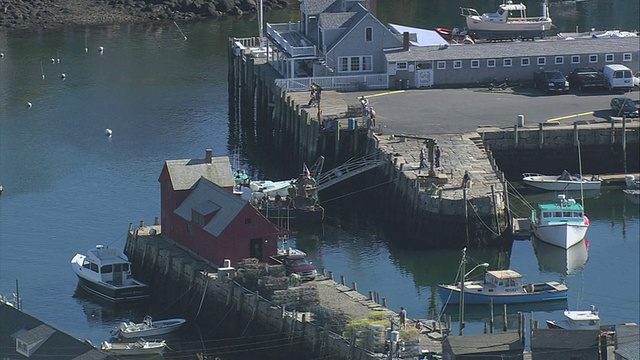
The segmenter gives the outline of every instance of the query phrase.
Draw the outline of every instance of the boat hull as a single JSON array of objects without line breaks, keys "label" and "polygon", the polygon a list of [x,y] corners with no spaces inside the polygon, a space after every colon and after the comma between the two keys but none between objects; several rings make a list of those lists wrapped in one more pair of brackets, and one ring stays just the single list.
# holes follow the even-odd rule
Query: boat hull
[{"label": "boat hull", "polygon": [[[152,327],[144,327],[138,330],[133,330],[129,331],[121,329],[118,330],[118,335],[124,338],[134,338],[147,337],[168,334],[180,328],[186,321],[185,319],[177,318],[173,319],[154,321]],[[137,324],[133,326],[137,326]]]},{"label": "boat hull", "polygon": [[149,297],[148,286],[144,285],[131,286],[115,287],[105,283],[97,283],[79,276],[78,277],[80,286],[86,291],[91,294],[112,302],[118,302],[137,301],[146,299]]},{"label": "boat hull", "polygon": [[601,182],[597,181],[586,181],[582,182],[570,181],[546,180],[542,179],[530,179],[524,178],[522,182],[528,186],[548,191],[588,191],[599,190],[601,186]]},{"label": "boat hull", "polygon": [[588,229],[588,225],[584,224],[560,223],[556,224],[540,225],[532,223],[532,230],[535,237],[544,242],[564,249],[568,249],[577,244],[585,238]]},{"label": "boat hull", "polygon": [[[506,304],[529,303],[560,300],[567,299],[568,291],[566,287],[558,290],[554,286],[547,284],[536,284],[536,286],[546,286],[548,290],[538,292],[530,293],[502,294],[479,294],[466,291],[464,297],[464,304],[490,304],[493,298],[493,304]],[[456,304],[460,304],[460,289],[450,285],[439,285],[439,294],[443,303]]]},{"label": "boat hull", "polygon": [[477,16],[470,15],[465,17],[468,31],[489,39],[496,38],[516,38],[521,37],[526,38],[545,37],[545,32],[551,30],[552,24],[551,19],[539,21],[509,21],[507,22],[487,21]]}]

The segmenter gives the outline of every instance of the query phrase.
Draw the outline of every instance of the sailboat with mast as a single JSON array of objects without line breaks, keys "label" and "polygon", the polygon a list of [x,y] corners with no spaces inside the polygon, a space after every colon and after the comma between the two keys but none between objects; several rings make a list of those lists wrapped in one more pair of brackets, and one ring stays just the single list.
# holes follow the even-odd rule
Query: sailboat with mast
[{"label": "sailboat with mast", "polygon": [[[574,198],[567,198],[565,194],[559,194],[557,198],[557,202],[551,203],[544,203],[538,204],[537,209],[532,210],[531,215],[531,226],[534,236],[544,242],[560,247],[564,249],[568,249],[577,244],[585,238],[589,225],[589,220],[584,212],[584,195],[583,188],[581,188],[581,200],[579,204]],[[582,175],[582,170],[580,149],[580,145],[578,141],[578,155],[580,166],[580,175]]]}]

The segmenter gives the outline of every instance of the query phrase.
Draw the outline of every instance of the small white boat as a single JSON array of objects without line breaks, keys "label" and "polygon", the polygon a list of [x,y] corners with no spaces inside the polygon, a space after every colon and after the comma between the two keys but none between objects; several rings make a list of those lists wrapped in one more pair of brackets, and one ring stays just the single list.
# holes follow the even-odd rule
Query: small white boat
[{"label": "small white boat", "polygon": [[627,189],[636,189],[636,190],[640,189],[640,179],[636,179],[634,175],[630,174],[626,174],[628,175],[625,175],[625,182]]},{"label": "small white boat", "polygon": [[256,195],[256,193],[265,194],[270,196],[274,196],[279,193],[282,196],[286,196],[289,188],[292,187],[295,181],[293,178],[289,180],[275,181],[268,180],[264,180],[252,181],[249,186]]},{"label": "small white boat", "polygon": [[96,247],[87,251],[86,255],[80,254],[76,254],[71,261],[71,265],[72,269],[79,279],[80,286],[90,293],[113,302],[141,300],[149,297],[148,286],[132,277],[130,262],[125,254],[119,249],[105,247],[102,245],[97,245]]},{"label": "small white boat", "polygon": [[568,310],[564,311],[564,319],[559,321],[546,320],[547,328],[554,329],[600,329],[600,321],[599,312],[594,305],[590,305],[590,310],[584,311],[570,311]]},{"label": "small white boat", "polygon": [[571,198],[567,199],[564,194],[559,194],[557,203],[546,203],[538,204],[537,210],[532,210],[531,215],[531,226],[533,234],[540,240],[567,250],[581,241],[585,236],[589,226],[589,221],[584,212],[583,206]]},{"label": "small white boat", "polygon": [[555,191],[586,191],[599,190],[602,182],[600,178],[594,177],[590,179],[585,179],[578,174],[572,175],[568,172],[565,169],[560,176],[548,175],[544,175],[537,173],[523,173],[523,183],[529,186],[544,190]]},{"label": "small white boat", "polygon": [[107,341],[103,341],[101,344],[100,349],[112,355],[116,356],[139,355],[162,355],[167,346],[166,342],[163,340],[154,340],[148,341],[143,339],[137,340],[139,341],[128,343],[114,343]]},{"label": "small white boat", "polygon": [[133,338],[154,336],[166,334],[174,331],[181,327],[186,321],[185,319],[177,318],[154,321],[151,316],[146,315],[142,323],[126,322],[121,323],[119,326],[112,331],[112,335],[127,338]]},{"label": "small white boat", "polygon": [[501,3],[495,13],[486,13],[480,14],[476,9],[464,7],[460,8],[462,16],[466,19],[466,23],[468,31],[473,32],[488,38],[494,38],[498,37],[502,38],[531,37],[544,37],[545,32],[550,30],[552,26],[552,20],[548,15],[548,10],[545,3],[542,16],[532,17],[527,16],[527,9],[525,5],[521,3],[515,4],[510,0]]}]

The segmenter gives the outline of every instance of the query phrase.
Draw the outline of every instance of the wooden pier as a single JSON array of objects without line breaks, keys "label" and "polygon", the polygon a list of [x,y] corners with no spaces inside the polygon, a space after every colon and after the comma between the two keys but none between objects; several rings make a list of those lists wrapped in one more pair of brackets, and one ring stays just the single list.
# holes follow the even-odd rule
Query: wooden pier
[{"label": "wooden pier", "polygon": [[[319,296],[319,304],[311,311],[297,311],[246,288],[237,281],[238,271],[232,268],[219,268],[164,236],[160,224],[145,226],[142,222],[138,228],[130,228],[125,249],[137,277],[149,284],[153,297],[166,304],[173,304],[180,307],[190,319],[207,324],[213,320],[232,334],[236,331],[244,333],[249,327],[253,333],[274,335],[286,340],[284,344],[296,344],[284,349],[284,355],[290,358],[377,359],[384,357],[384,341],[387,328],[397,327],[398,314],[386,307],[386,301],[379,302],[379,295],[372,291],[369,298],[359,293],[355,281],[349,288],[343,275],[337,283],[330,272],[314,281],[304,283],[304,287],[316,289]],[[400,335],[406,347],[413,347],[415,352],[424,351],[441,352],[440,340],[445,332],[437,322],[425,321],[420,329],[416,328],[417,320],[408,319],[407,330],[401,330]],[[367,319],[373,312],[379,318],[388,319],[385,326],[365,328],[365,334],[355,334],[350,338],[345,338],[346,324],[352,321]],[[382,344],[369,339],[382,339]],[[265,278],[264,282],[275,280]],[[324,313],[330,318],[322,318]]]}]

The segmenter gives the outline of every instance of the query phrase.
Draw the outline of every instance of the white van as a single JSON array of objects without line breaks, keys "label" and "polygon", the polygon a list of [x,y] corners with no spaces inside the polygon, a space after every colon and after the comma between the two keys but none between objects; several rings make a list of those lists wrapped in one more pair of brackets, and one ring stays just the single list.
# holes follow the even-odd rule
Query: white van
[{"label": "white van", "polygon": [[602,71],[604,77],[605,87],[611,91],[631,91],[633,88],[633,78],[632,71],[627,67],[623,65],[617,64],[605,65]]}]

